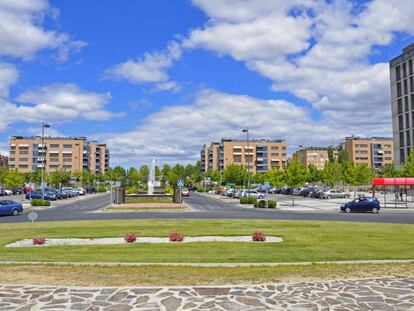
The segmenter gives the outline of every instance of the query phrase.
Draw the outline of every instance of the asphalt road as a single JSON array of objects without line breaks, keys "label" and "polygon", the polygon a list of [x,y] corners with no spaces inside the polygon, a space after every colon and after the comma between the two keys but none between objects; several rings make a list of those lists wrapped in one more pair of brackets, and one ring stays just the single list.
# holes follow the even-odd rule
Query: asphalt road
[{"label": "asphalt road", "polygon": [[[84,200],[68,203],[51,209],[41,210],[37,211],[39,217],[37,221],[56,221],[79,220],[127,219],[254,219],[309,220],[334,221],[374,222],[389,223],[397,223],[414,224],[414,210],[381,210],[380,214],[360,213],[355,213],[347,214],[334,211],[303,212],[299,211],[256,209],[250,209],[239,207],[236,203],[224,202],[219,199],[206,197],[200,194],[192,193],[189,198],[185,198],[185,202],[191,206],[191,211],[185,212],[129,212],[115,213],[101,212],[100,210],[108,205],[110,200],[108,195],[93,196]],[[27,222],[27,214],[23,214],[15,217],[4,216],[0,218],[0,223]]]}]

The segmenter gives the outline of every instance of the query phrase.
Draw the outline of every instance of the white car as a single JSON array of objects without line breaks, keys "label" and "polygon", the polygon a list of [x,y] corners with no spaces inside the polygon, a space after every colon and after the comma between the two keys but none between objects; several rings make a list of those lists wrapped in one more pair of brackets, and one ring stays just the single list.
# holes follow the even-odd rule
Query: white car
[{"label": "white car", "polygon": [[6,189],[4,191],[5,195],[9,196],[12,195],[13,195],[13,191]]},{"label": "white car", "polygon": [[330,189],[321,193],[321,198],[325,199],[340,198],[349,198],[349,194],[345,192],[342,192],[338,190],[332,189]]},{"label": "white car", "polygon": [[241,196],[244,197],[251,197],[259,199],[264,199],[264,194],[258,192],[254,190],[247,190],[243,191]]}]

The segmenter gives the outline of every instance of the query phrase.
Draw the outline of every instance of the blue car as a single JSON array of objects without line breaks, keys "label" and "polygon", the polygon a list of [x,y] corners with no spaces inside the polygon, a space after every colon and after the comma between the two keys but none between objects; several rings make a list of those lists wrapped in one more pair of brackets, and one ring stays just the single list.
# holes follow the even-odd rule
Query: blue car
[{"label": "blue car", "polygon": [[9,215],[16,216],[24,211],[23,210],[22,204],[11,200],[0,200],[0,215]]},{"label": "blue car", "polygon": [[342,212],[350,213],[351,212],[367,212],[378,213],[380,209],[380,204],[377,198],[373,197],[359,197],[350,202],[343,204],[342,204],[340,208]]},{"label": "blue car", "polygon": [[[25,198],[29,200],[30,199],[40,199],[42,198],[42,194],[41,191],[33,191],[35,192],[30,192],[26,193]],[[44,200],[53,201],[57,200],[57,195],[53,193],[49,192],[45,192],[44,195]]]}]

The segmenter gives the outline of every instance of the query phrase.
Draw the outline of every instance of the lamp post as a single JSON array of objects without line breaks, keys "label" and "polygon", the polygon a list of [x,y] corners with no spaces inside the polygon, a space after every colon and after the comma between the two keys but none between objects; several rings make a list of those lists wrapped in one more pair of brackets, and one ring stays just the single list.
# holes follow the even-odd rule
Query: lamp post
[{"label": "lamp post", "polygon": [[44,201],[44,168],[46,161],[45,149],[44,142],[44,132],[45,128],[49,128],[51,126],[47,124],[46,125],[43,121],[42,126],[42,135],[41,139],[42,143],[42,151],[43,159],[42,157],[41,175],[41,187],[42,197],[42,201]]},{"label": "lamp post", "polygon": [[[246,133],[247,146],[248,152],[248,159],[249,157],[250,150],[249,145],[249,130],[250,129],[246,128],[241,131],[244,133]],[[248,182],[247,187],[249,191],[250,189],[250,166],[249,161],[246,160],[247,164],[248,178]]]}]

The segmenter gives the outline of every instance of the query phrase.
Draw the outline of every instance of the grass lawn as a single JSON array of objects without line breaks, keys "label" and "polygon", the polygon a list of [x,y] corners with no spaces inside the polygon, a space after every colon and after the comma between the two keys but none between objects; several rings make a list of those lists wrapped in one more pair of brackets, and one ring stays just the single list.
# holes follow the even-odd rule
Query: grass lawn
[{"label": "grass lawn", "polygon": [[[101,262],[186,262],[190,263],[215,262],[284,262],[307,261],[357,260],[378,259],[414,259],[414,225],[332,222],[240,220],[108,220],[104,221],[47,222],[0,225],[0,260],[33,261],[78,261]],[[6,244],[22,239],[43,236],[47,238],[58,237],[112,237],[123,236],[128,232],[135,232],[140,236],[166,237],[173,230],[188,236],[217,235],[250,235],[257,229],[268,235],[284,237],[283,243],[229,243],[225,242],[215,243],[155,244],[125,244],[119,245],[85,246],[34,247],[26,248],[3,248]]]},{"label": "grass lawn", "polygon": [[144,199],[146,198],[138,199],[128,199],[127,197],[125,204],[134,204],[151,203],[173,203],[173,202],[172,198],[164,199]]},{"label": "grass lawn", "polygon": [[365,264],[363,265],[322,265],[300,266],[262,267],[218,268],[202,267],[166,267],[156,266],[134,267],[84,267],[62,266],[34,266],[28,265],[0,266],[1,284],[28,284],[57,285],[98,286],[149,286],[208,285],[290,283],[345,279],[397,276],[414,276],[414,264]]}]

